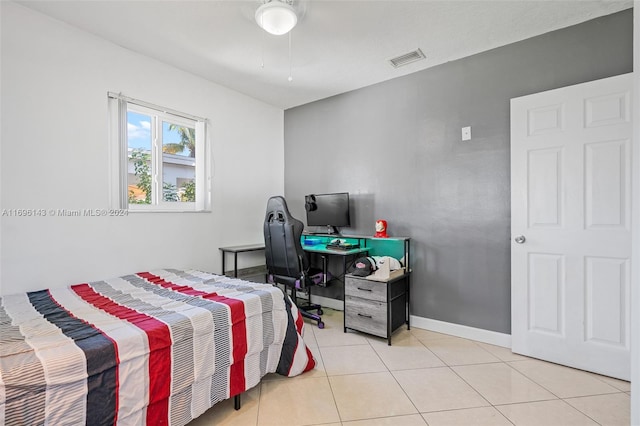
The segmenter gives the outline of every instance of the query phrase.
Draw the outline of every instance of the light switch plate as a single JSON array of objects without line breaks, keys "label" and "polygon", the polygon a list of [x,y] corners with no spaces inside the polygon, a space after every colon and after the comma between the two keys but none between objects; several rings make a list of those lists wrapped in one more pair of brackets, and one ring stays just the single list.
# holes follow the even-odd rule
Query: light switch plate
[{"label": "light switch plate", "polygon": [[467,141],[471,140],[471,127],[469,126],[467,127],[463,127],[461,132],[462,134],[462,141]]}]

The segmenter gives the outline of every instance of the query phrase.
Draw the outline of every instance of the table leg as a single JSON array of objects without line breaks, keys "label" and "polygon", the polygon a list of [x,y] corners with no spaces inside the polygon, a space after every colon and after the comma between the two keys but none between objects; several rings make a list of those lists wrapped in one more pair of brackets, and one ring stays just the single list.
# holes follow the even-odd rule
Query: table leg
[{"label": "table leg", "polygon": [[221,275],[225,275],[225,262],[226,252],[224,251],[222,251],[222,270]]},{"label": "table leg", "polygon": [[392,322],[392,307],[391,292],[391,288],[387,282],[387,303],[386,301],[387,309],[387,334],[388,346],[391,346]]},{"label": "table leg", "polygon": [[327,256],[322,255],[322,259],[323,279],[323,284],[327,285],[328,281],[328,273]]},{"label": "table leg", "polygon": [[343,298],[343,332],[345,333],[347,332],[346,321],[345,309],[346,295],[346,291],[345,287],[346,283],[346,256],[343,256],[342,261],[343,259],[343,274],[342,278]]},{"label": "table leg", "polygon": [[407,304],[406,309],[407,315],[406,320],[407,326],[407,330],[410,330],[410,276],[406,276],[406,290]]},{"label": "table leg", "polygon": [[237,260],[237,252],[234,252],[234,276],[236,279],[238,275]]}]

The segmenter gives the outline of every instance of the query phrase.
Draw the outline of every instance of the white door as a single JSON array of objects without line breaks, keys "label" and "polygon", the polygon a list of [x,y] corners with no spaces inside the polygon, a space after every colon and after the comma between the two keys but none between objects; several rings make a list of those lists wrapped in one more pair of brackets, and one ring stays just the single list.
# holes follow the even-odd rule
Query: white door
[{"label": "white door", "polygon": [[630,380],[630,312],[631,202],[632,74],[614,77],[513,99],[511,103],[511,161],[512,351],[518,353],[626,380]]}]

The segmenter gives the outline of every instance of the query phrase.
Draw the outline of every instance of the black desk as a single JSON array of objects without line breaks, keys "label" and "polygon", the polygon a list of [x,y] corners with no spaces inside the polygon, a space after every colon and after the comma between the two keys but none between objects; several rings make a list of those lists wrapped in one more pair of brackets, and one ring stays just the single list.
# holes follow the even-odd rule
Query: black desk
[{"label": "black desk", "polygon": [[351,256],[359,254],[366,255],[370,248],[365,247],[361,247],[348,250],[344,250],[327,248],[326,244],[308,245],[303,244],[303,250],[310,253],[316,253],[321,255],[322,259],[323,280],[323,284],[327,285],[328,267],[327,256],[340,256],[342,259],[342,264],[343,268],[342,275],[344,277],[347,271],[347,259]]},{"label": "black desk", "polygon": [[[344,332],[351,329],[386,338],[391,346],[391,334],[404,322],[410,330],[410,288],[411,284],[410,251],[410,237],[393,237],[381,238],[352,235],[316,235],[304,234],[301,238],[304,250],[311,253],[317,253],[323,256],[323,271],[326,277],[328,256],[342,256],[344,273],[346,270],[346,260],[349,255],[376,256],[388,256],[404,260],[405,272],[393,271],[388,279],[376,281],[368,277],[361,277],[345,274],[343,295],[344,301]],[[361,248],[346,251],[329,249],[325,245],[335,238],[345,239],[347,243],[357,243]],[[308,240],[313,240],[310,245],[304,243]]]},{"label": "black desk", "polygon": [[234,277],[237,277],[238,272],[237,265],[237,259],[238,253],[248,252],[262,250],[266,249],[264,243],[259,244],[254,244],[223,247],[218,248],[222,253],[222,274],[225,274],[225,263],[226,253],[234,253]]}]

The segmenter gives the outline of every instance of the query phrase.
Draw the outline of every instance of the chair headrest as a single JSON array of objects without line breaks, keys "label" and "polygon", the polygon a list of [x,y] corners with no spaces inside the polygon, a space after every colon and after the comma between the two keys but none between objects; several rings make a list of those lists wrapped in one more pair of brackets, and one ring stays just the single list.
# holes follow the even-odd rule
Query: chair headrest
[{"label": "chair headrest", "polygon": [[288,209],[288,207],[284,197],[280,196],[274,196],[269,199],[267,205],[265,221],[270,222],[276,220],[281,221],[289,221],[292,217]]}]

